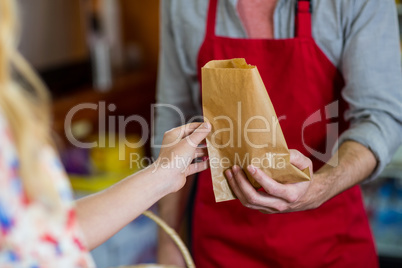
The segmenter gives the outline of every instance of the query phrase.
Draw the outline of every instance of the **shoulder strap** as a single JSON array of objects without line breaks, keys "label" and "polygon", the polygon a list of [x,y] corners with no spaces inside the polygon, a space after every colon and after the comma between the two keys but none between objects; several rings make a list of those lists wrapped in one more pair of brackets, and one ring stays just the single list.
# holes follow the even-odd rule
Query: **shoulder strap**
[{"label": "shoulder strap", "polygon": [[206,32],[206,36],[215,36],[216,18],[217,14],[217,10],[218,0],[210,0],[209,2],[209,6],[207,15]]},{"label": "shoulder strap", "polygon": [[311,19],[312,7],[311,0],[297,0],[296,7],[295,29],[295,37],[312,37],[312,26]]}]

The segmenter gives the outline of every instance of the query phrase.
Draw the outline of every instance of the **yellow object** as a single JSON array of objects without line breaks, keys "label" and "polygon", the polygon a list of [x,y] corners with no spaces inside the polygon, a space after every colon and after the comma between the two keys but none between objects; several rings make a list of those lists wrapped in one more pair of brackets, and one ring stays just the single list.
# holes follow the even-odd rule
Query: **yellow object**
[{"label": "yellow object", "polygon": [[[129,135],[125,137],[125,140],[120,140],[106,135],[98,137],[98,147],[91,149],[90,156],[93,169],[93,175],[86,176],[82,175],[69,175],[72,188],[76,191],[91,192],[97,192],[105,189],[109,187],[128,176],[137,172],[143,168],[150,161],[140,161],[144,156],[144,147],[133,148],[127,145],[137,143],[141,139],[136,135]],[[103,141],[104,145],[99,141]]]},{"label": "yellow object", "polygon": [[83,176],[71,175],[69,176],[72,188],[75,191],[87,192],[92,193],[101,191],[111,186],[119,181],[123,179],[133,173],[125,174],[117,174],[109,173],[109,174],[89,176]]},{"label": "yellow object", "polygon": [[[95,172],[106,172],[119,173],[125,170],[129,170],[133,173],[139,171],[142,167],[138,165],[132,163],[130,164],[130,159],[142,159],[144,156],[144,147],[132,148],[127,144],[133,144],[137,143],[141,139],[136,135],[130,135],[125,137],[126,141],[116,139],[112,137],[112,139],[108,136],[100,137],[100,139],[104,139],[105,143],[103,147],[99,146],[91,150],[91,157],[92,163],[95,168]],[[111,140],[114,140],[114,144],[110,144]]]}]

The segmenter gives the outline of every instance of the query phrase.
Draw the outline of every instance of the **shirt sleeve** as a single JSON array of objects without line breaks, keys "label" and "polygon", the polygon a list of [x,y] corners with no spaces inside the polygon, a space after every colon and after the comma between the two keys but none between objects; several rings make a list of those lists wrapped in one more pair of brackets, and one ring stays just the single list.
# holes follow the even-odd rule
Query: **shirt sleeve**
[{"label": "shirt sleeve", "polygon": [[158,156],[163,137],[164,133],[170,129],[184,124],[193,116],[198,114],[197,109],[194,104],[191,87],[191,83],[190,78],[184,67],[185,55],[179,51],[184,49],[175,39],[174,28],[172,24],[172,0],[161,1],[160,45],[159,64],[158,70],[157,93],[157,103],[155,108],[156,114],[155,130],[153,134],[152,152],[154,157]]},{"label": "shirt sleeve", "polygon": [[344,48],[340,66],[346,83],[342,96],[349,105],[349,109],[345,112],[345,117],[351,124],[350,128],[341,135],[338,144],[348,140],[356,141],[370,149],[377,159],[378,163],[375,170],[367,180],[377,177],[389,162],[402,141],[402,77],[397,14],[394,0],[355,0],[353,14],[344,30],[345,37]]}]

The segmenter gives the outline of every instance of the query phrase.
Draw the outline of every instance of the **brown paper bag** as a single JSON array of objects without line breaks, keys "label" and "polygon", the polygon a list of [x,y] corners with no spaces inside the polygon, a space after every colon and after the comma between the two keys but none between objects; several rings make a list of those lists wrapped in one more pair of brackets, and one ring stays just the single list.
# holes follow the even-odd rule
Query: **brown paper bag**
[{"label": "brown paper bag", "polygon": [[262,169],[269,176],[280,183],[292,183],[310,180],[310,173],[308,168],[302,171],[290,163],[289,151],[273,107],[257,68],[246,63],[245,59],[234,59],[230,60],[209,61],[202,69],[202,95],[203,109],[205,120],[211,122],[212,130],[207,139],[207,143],[214,191],[216,202],[226,201],[236,198],[230,188],[224,174],[225,170],[236,164],[240,166],[245,172],[252,185],[256,188],[261,187],[250,175],[247,171],[247,166],[251,164]]}]

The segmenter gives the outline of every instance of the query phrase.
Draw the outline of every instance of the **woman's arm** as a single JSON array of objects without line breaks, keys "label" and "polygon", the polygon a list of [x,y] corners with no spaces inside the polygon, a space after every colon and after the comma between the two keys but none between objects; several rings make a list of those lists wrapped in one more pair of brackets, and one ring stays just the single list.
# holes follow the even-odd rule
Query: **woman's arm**
[{"label": "woman's arm", "polygon": [[194,158],[205,156],[205,148],[196,147],[205,139],[210,130],[210,124],[192,123],[166,132],[163,141],[164,148],[162,148],[157,161],[147,168],[137,173],[130,176],[111,187],[103,191],[81,199],[77,201],[77,210],[78,220],[84,233],[89,251],[101,244],[138,216],[161,198],[182,188],[185,183],[187,176],[205,170],[208,166],[207,161],[191,164]]}]

